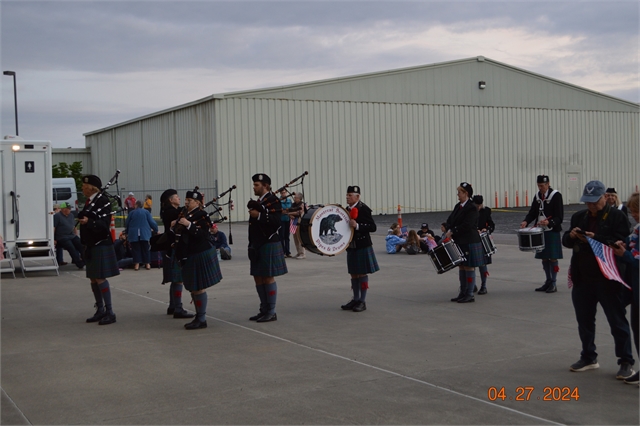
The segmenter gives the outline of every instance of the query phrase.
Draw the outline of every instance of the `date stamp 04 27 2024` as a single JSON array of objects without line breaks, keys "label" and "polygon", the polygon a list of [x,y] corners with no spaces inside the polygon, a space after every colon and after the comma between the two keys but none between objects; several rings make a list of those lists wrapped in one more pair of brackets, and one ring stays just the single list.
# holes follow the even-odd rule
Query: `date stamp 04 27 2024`
[{"label": "date stamp 04 27 2024", "polygon": [[504,387],[497,388],[493,387],[488,387],[488,399],[491,401],[501,400],[528,401],[532,400],[553,401],[565,401],[578,400],[580,396],[578,387],[571,388],[569,387],[552,387],[548,386],[543,388],[543,395],[534,395],[535,388],[532,386],[520,386],[515,388],[515,394],[508,394]]}]

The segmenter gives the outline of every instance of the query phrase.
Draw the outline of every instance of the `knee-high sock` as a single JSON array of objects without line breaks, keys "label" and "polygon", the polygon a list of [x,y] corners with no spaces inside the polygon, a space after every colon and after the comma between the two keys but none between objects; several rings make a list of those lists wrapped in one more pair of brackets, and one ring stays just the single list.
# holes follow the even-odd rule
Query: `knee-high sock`
[{"label": "knee-high sock", "polygon": [[489,275],[487,267],[487,265],[483,265],[479,267],[480,276],[481,278],[481,282],[482,286],[486,286],[487,276]]},{"label": "knee-high sock", "polygon": [[181,311],[182,309],[182,300],[183,284],[181,283],[174,283],[172,282],[170,286],[172,290],[172,298],[173,306],[177,311]]},{"label": "knee-high sock", "polygon": [[260,310],[259,308],[260,313],[265,314],[268,312],[268,308],[267,295],[265,287],[265,285],[256,285],[256,290],[259,296],[260,302]]},{"label": "knee-high sock", "polygon": [[269,314],[274,314],[276,305],[277,293],[277,284],[275,281],[272,283],[263,285],[266,295],[268,311],[266,312]]},{"label": "knee-high sock", "polygon": [[175,308],[175,300],[174,296],[175,288],[175,283],[171,282],[169,288],[169,294],[170,298],[169,299],[169,308]]},{"label": "knee-high sock", "polygon": [[198,294],[192,294],[192,298],[196,309],[196,319],[201,322],[206,322],[206,313],[208,297],[206,292]]},{"label": "knee-high sock", "polygon": [[105,280],[104,282],[98,285],[98,287],[101,293],[105,306],[107,312],[111,313],[112,311],[112,307],[111,294],[108,280]]},{"label": "knee-high sock", "polygon": [[551,280],[551,276],[550,261],[547,259],[543,259],[542,262],[543,268],[545,272],[546,276],[546,283],[549,283]]},{"label": "knee-high sock", "polygon": [[351,284],[353,295],[353,300],[357,302],[360,298],[360,285],[359,278],[352,278],[351,280]]},{"label": "knee-high sock", "polygon": [[475,277],[475,269],[470,271],[465,271],[466,281],[466,295],[472,297],[473,297],[474,293],[476,275]]},{"label": "knee-high sock", "polygon": [[459,296],[462,296],[466,294],[467,283],[466,280],[466,271],[462,269],[459,268],[459,281],[460,285],[459,290]]},{"label": "knee-high sock", "polygon": [[367,291],[369,287],[368,282],[368,275],[359,278],[360,293],[360,297],[358,301],[365,302]]},{"label": "knee-high sock", "polygon": [[549,269],[550,281],[555,284],[556,280],[557,274],[559,271],[558,261],[557,260],[551,261],[553,260],[549,260]]},{"label": "knee-high sock", "polygon": [[97,283],[92,282],[91,285],[92,290],[96,302],[96,306],[98,311],[102,311],[104,307],[103,301],[102,294]]}]

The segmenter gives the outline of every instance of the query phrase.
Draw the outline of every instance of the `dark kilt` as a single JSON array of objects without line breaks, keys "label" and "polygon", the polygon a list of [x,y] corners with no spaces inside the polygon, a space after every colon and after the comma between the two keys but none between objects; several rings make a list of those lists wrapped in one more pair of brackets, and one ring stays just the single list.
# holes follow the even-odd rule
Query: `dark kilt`
[{"label": "dark kilt", "polygon": [[117,257],[113,245],[98,245],[91,247],[85,247],[85,253],[90,250],[89,256],[85,255],[83,257],[86,264],[86,277],[92,279],[104,279],[109,277],[116,276],[120,274],[117,264]]},{"label": "dark kilt", "polygon": [[175,253],[171,252],[171,259],[168,263],[167,277],[169,280],[164,282],[181,283],[182,281],[182,269],[180,266],[180,262],[177,261]]},{"label": "dark kilt", "polygon": [[545,231],[544,234],[545,243],[545,247],[542,251],[535,254],[535,259],[562,259],[563,257],[560,232],[550,231]]},{"label": "dark kilt", "polygon": [[459,265],[461,266],[475,267],[484,265],[484,251],[483,246],[481,242],[465,244],[459,244],[460,249],[463,253],[466,259],[467,260]]},{"label": "dark kilt", "polygon": [[347,259],[348,273],[351,274],[357,275],[374,273],[380,269],[372,246],[356,249],[347,248]]},{"label": "dark kilt", "polygon": [[250,261],[250,275],[254,276],[271,277],[279,276],[288,273],[284,255],[284,251],[281,242],[274,242],[262,245],[259,250],[259,257],[257,261]]},{"label": "dark kilt", "polygon": [[[188,291],[192,292],[208,288],[220,282],[222,277],[215,247],[202,252],[188,256],[182,268],[182,275],[184,287]],[[179,262],[173,262],[176,264]]]}]

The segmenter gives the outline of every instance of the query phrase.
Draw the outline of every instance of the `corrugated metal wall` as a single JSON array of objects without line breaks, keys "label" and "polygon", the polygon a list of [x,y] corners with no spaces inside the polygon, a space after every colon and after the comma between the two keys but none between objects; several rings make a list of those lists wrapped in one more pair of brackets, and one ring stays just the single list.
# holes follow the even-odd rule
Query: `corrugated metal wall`
[{"label": "corrugated metal wall", "polygon": [[63,149],[60,148],[56,149],[52,149],[52,164],[56,165],[62,162],[64,162],[70,165],[75,162],[82,162],[83,169],[83,173],[90,174],[92,170],[91,151],[88,149]]},{"label": "corrugated metal wall", "polygon": [[[638,114],[621,112],[565,111],[533,109],[341,102],[299,101],[264,99],[217,99],[216,114],[220,181],[240,185],[237,198],[242,206],[252,194],[250,176],[258,171],[270,174],[276,188],[308,169],[310,174],[305,181],[306,198],[309,203],[344,203],[346,185],[359,184],[363,189],[363,200],[377,213],[395,213],[399,203],[405,212],[450,209],[456,202],[456,187],[463,180],[472,183],[476,192],[484,195],[488,206],[496,207],[495,196],[497,192],[499,208],[505,206],[505,191],[509,207],[515,206],[517,190],[520,205],[524,205],[527,189],[530,201],[536,189],[535,177],[541,173],[549,174],[553,187],[564,193],[566,202],[578,202],[575,188],[568,188],[569,172],[578,177],[579,192],[589,179],[600,179],[608,186],[616,186],[624,199],[640,180],[638,165]],[[239,208],[238,219],[245,220],[244,209]]]}]

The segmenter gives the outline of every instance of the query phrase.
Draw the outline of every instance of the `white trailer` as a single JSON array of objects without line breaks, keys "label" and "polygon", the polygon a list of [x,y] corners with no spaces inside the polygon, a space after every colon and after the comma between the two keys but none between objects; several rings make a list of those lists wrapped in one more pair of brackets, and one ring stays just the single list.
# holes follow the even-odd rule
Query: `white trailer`
[{"label": "white trailer", "polygon": [[0,143],[0,170],[2,197],[0,201],[0,230],[6,246],[7,261],[3,261],[2,272],[14,272],[14,265],[21,268],[23,276],[29,271],[55,270],[58,275],[58,266],[55,254],[53,235],[53,202],[51,197],[52,191],[52,166],[51,145],[49,141],[24,140],[14,136],[7,136]]}]

